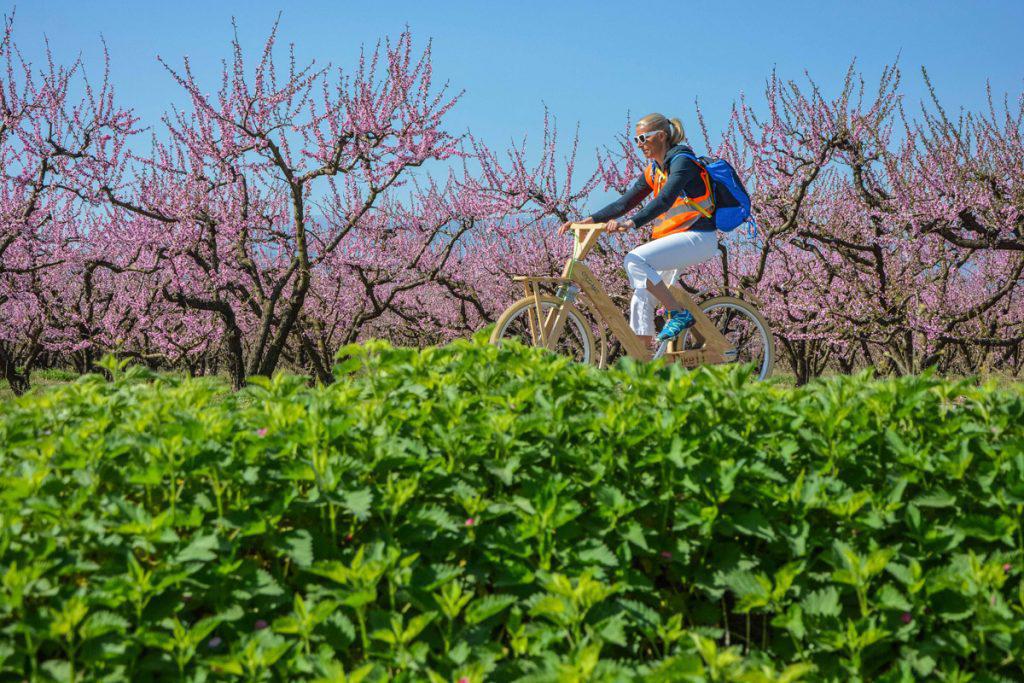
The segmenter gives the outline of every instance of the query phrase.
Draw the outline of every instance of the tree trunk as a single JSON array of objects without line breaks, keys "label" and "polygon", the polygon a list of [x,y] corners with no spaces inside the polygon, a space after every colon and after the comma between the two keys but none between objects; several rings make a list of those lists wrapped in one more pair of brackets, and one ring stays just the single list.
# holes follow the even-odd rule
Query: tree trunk
[{"label": "tree trunk", "polygon": [[0,371],[2,371],[5,379],[10,387],[13,393],[17,396],[23,395],[30,387],[30,368],[26,367],[21,373],[18,370],[15,359],[8,348],[7,344],[0,344]]}]

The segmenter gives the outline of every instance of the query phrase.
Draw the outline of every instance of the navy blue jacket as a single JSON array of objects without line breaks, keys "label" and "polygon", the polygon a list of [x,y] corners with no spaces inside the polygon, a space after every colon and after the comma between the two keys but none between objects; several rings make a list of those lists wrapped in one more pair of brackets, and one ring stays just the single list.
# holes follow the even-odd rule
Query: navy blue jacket
[{"label": "navy blue jacket", "polygon": [[[705,194],[705,187],[700,175],[700,167],[692,160],[682,155],[671,158],[681,152],[695,154],[688,145],[679,144],[666,151],[665,158],[669,160],[666,182],[658,196],[651,201],[632,217],[637,227],[642,226],[668,210],[683,193],[695,200]],[[592,215],[593,220],[600,223],[623,216],[641,203],[652,192],[643,174],[639,178],[630,189],[617,200]],[[716,230],[712,219],[701,216],[690,229],[701,231],[712,231]]]}]

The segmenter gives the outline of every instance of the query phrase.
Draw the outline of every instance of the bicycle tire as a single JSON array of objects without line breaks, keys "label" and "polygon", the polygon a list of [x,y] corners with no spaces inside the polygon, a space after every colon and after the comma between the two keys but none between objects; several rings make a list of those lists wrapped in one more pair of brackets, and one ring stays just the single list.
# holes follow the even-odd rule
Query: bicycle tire
[{"label": "bicycle tire", "polygon": [[[759,365],[757,379],[762,380],[769,376],[774,366],[775,356],[774,340],[769,326],[758,310],[750,303],[732,296],[720,296],[702,301],[699,305],[701,311],[710,318],[715,319],[711,314],[718,309],[732,309],[739,312],[747,318],[757,329],[764,352],[764,356]],[[688,330],[679,344],[682,349],[688,348],[686,343],[691,336]],[[655,356],[660,358],[667,346],[667,342],[662,344]],[[728,338],[730,330],[724,330],[719,327],[719,331]]]},{"label": "bicycle tire", "polygon": [[[586,319],[575,305],[566,303],[559,298],[548,295],[541,295],[540,299],[542,314],[564,304],[568,306],[566,323],[555,346],[557,352],[570,357],[575,361],[599,366],[600,361],[593,335]],[[499,316],[489,342],[500,346],[502,339],[519,338],[522,343],[534,346],[538,345],[529,330],[530,319],[535,325],[539,325],[536,314],[536,300],[532,295],[518,300],[512,304]],[[565,353],[565,347],[571,347],[573,342],[562,344],[573,330],[575,334],[575,343],[580,345],[579,353]],[[527,317],[524,321],[526,334],[512,332],[513,325],[518,322],[525,312]]]}]

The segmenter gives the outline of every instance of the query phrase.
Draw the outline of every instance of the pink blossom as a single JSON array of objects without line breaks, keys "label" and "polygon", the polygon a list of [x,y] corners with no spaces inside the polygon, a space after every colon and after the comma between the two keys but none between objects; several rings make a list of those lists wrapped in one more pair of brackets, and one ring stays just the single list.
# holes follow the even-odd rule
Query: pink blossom
[{"label": "pink blossom", "polygon": [[[518,285],[494,273],[559,274],[572,241],[553,237],[556,224],[592,212],[598,191],[624,190],[640,177],[645,163],[630,140],[631,120],[616,141],[596,151],[597,171],[587,176],[578,173],[579,135],[563,155],[556,118],[545,110],[541,135],[496,148],[470,133],[463,139],[448,131],[448,116],[462,95],[435,82],[430,48],[417,49],[408,30],[365,54],[345,72],[276,61],[277,29],[270,31],[261,57],[250,61],[232,40],[218,89],[201,87],[186,57],[180,67],[162,59],[187,108],[148,123],[119,101],[107,77],[85,81],[83,63],[31,65],[22,61],[9,17],[0,36],[0,67],[6,75],[0,190],[0,339],[13,352],[15,368],[41,353],[96,355],[111,349],[200,373],[219,354],[236,387],[250,374],[272,375],[287,350],[302,348],[310,373],[327,382],[338,347],[374,336],[419,346],[467,337],[523,294]],[[952,121],[933,113],[914,120],[903,112],[900,70],[885,66],[871,95],[858,92],[862,77],[851,67],[844,81],[829,89],[772,72],[756,102],[741,94],[719,137],[713,140],[698,108],[693,136],[708,153],[729,160],[748,183],[761,233],[738,229],[729,235],[727,254],[688,269],[685,282],[709,297],[741,288],[759,305],[801,383],[830,364],[848,370],[872,364],[902,375],[933,364],[941,371],[976,372],[993,349],[1010,348],[1024,321],[1024,298],[1019,287],[1019,163],[1024,151],[1019,129],[1024,99]],[[586,261],[613,299],[628,300],[632,289],[621,273],[622,257],[651,236],[642,229],[604,242]],[[431,313],[414,332],[399,321],[416,310]],[[141,136],[151,122],[160,126],[150,150]],[[457,159],[450,173],[436,166]]]},{"label": "pink blossom", "polygon": [[465,520],[465,526],[468,527],[474,526],[476,522],[475,521],[473,517],[470,517]]}]

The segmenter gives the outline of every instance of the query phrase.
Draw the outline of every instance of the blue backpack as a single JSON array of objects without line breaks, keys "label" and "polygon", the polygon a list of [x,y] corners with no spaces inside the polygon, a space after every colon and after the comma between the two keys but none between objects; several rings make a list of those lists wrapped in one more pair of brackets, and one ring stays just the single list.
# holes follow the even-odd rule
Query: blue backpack
[{"label": "blue backpack", "polygon": [[714,198],[715,210],[712,218],[718,231],[729,232],[745,222],[749,222],[756,235],[756,223],[752,215],[750,198],[734,168],[726,160],[704,156],[699,158],[691,154],[682,152],[674,156],[684,156],[692,160],[707,171],[710,177]]}]

